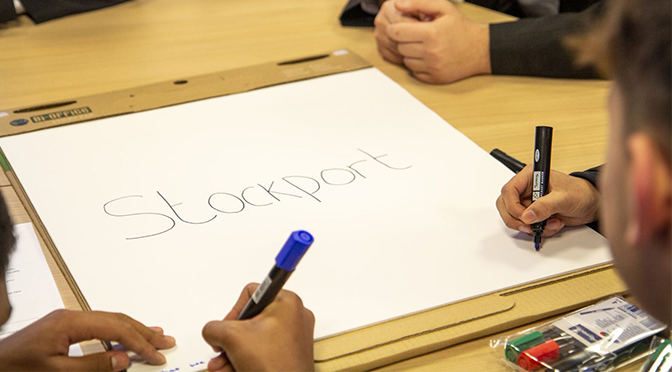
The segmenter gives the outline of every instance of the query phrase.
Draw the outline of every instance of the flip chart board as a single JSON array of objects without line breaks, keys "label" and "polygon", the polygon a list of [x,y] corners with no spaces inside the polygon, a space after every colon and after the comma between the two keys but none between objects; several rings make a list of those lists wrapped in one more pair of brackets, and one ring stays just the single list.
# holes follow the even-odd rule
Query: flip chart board
[{"label": "flip chart board", "polygon": [[167,352],[168,365],[158,368],[135,364],[133,370],[200,370],[214,354],[199,336],[205,322],[225,316],[247,282],[262,280],[274,263],[273,259],[292,230],[305,229],[313,234],[316,240],[285,287],[298,293],[317,318],[315,338],[325,337],[411,313],[609,261],[610,257],[604,238],[586,228],[568,229],[558,237],[545,240],[542,252],[536,253],[528,236],[506,229],[493,205],[501,187],[513,174],[377,69],[369,68],[255,91],[4,138],[0,144],[91,308],[124,312],[149,325],[159,325],[178,340],[177,348]]}]

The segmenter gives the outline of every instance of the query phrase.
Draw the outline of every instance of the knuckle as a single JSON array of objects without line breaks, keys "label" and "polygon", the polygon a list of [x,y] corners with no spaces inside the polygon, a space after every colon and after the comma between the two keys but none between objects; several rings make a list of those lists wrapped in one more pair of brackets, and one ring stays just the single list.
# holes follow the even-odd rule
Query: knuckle
[{"label": "knuckle", "polygon": [[290,303],[293,305],[303,307],[303,303],[300,297],[295,293],[291,291],[285,291],[285,299]]},{"label": "knuckle", "polygon": [[120,320],[120,321],[127,322],[131,320],[130,316],[127,315],[123,313],[115,313],[116,318]]},{"label": "knuckle", "polygon": [[427,41],[430,42],[434,42],[437,38],[437,32],[435,28],[429,28],[425,30],[424,35]]},{"label": "knuckle", "polygon": [[145,342],[140,346],[138,347],[137,354],[142,355],[146,355],[154,353],[156,350],[153,346],[146,342]]},{"label": "knuckle", "polygon": [[518,221],[508,216],[502,216],[502,220],[503,220],[506,226],[512,229],[517,229],[519,225]]},{"label": "knuckle", "polygon": [[60,319],[66,318],[68,317],[70,312],[69,310],[62,309],[58,309],[53,311],[47,316]]},{"label": "knuckle", "polygon": [[374,22],[374,26],[375,26],[377,30],[379,27],[383,27],[386,23],[385,17],[382,15],[382,11],[375,17]]},{"label": "knuckle", "polygon": [[202,330],[202,335],[204,339],[207,339],[212,332],[213,328],[215,325],[216,321],[208,321],[210,322],[206,323]]},{"label": "knuckle", "polygon": [[255,291],[258,286],[260,284],[256,283],[248,283],[245,287],[246,290]]},{"label": "knuckle", "polygon": [[384,40],[381,30],[379,27],[376,27],[375,31],[374,32],[374,37],[377,42],[380,43]]},{"label": "knuckle", "polygon": [[315,321],[315,316],[313,312],[309,309],[305,308],[304,310],[307,317],[312,327],[314,327]]},{"label": "knuckle", "polygon": [[428,59],[432,59],[433,60],[438,58],[440,54],[439,49],[433,46],[428,48],[427,48],[424,54]]},{"label": "knuckle", "polygon": [[509,183],[507,182],[508,183],[504,184],[500,190],[500,193],[503,195],[507,193],[509,191],[510,187]]}]

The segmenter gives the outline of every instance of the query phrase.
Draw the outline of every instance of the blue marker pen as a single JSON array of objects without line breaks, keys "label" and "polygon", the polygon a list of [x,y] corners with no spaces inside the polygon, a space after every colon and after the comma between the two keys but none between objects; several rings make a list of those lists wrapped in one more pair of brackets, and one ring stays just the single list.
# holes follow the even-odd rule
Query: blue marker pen
[{"label": "blue marker pen", "polygon": [[314,240],[311,234],[302,230],[292,232],[292,233],[276,258],[276,265],[272,268],[267,276],[256,290],[239,315],[237,319],[242,320],[251,318],[262,312],[266,306],[273,302],[276,296],[280,291],[290,276],[294,271],[296,266],[308,249]]}]

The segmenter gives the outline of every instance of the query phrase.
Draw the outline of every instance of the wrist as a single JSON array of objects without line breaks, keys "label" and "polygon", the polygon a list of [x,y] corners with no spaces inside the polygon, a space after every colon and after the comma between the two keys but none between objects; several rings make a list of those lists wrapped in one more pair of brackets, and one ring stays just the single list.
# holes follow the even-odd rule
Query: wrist
[{"label": "wrist", "polygon": [[597,221],[599,217],[600,209],[601,199],[599,191],[591,182],[587,180],[582,178],[576,177],[580,181],[583,186],[584,191],[581,193],[585,196],[584,203],[585,203],[584,207],[586,211],[586,216],[589,222]]},{"label": "wrist", "polygon": [[490,37],[489,26],[488,24],[472,23],[473,31],[475,38],[473,45],[475,46],[475,60],[473,65],[475,69],[472,75],[490,74],[492,73],[490,57]]}]

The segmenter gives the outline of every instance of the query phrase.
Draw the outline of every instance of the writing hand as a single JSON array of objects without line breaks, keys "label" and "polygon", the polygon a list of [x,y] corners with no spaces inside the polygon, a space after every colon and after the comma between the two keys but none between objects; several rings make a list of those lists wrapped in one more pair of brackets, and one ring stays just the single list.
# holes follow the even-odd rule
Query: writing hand
[{"label": "writing hand", "polygon": [[80,357],[68,357],[69,346],[75,343],[95,339],[118,342],[128,350],[134,352],[150,364],[160,365],[165,363],[165,357],[156,350],[175,346],[174,338],[163,335],[163,330],[157,327],[149,328],[134,319],[122,314],[93,311],[86,312],[63,310],[57,310],[10,336],[0,342],[0,371],[36,371],[118,371],[127,367],[130,361],[125,351],[108,351]]},{"label": "writing hand", "polygon": [[315,319],[311,311],[305,308],[301,300],[295,293],[283,290],[276,296],[275,300],[258,315],[250,319],[237,321],[236,319],[258,286],[258,284],[248,284],[242,292],[234,307],[222,321],[212,321],[206,324],[202,332],[204,339],[216,351],[223,351],[226,355],[221,355],[211,360],[208,365],[208,370],[212,372],[225,371],[314,371],[313,350],[313,335]]},{"label": "writing hand", "polygon": [[531,203],[533,165],[528,165],[503,186],[501,193],[496,202],[497,208],[504,223],[510,228],[531,234],[531,224],[545,220],[547,221],[543,236],[553,236],[565,226],[577,226],[592,222],[597,219],[600,198],[598,190],[588,181],[556,171],[551,172],[549,184],[549,192],[543,197]]}]

